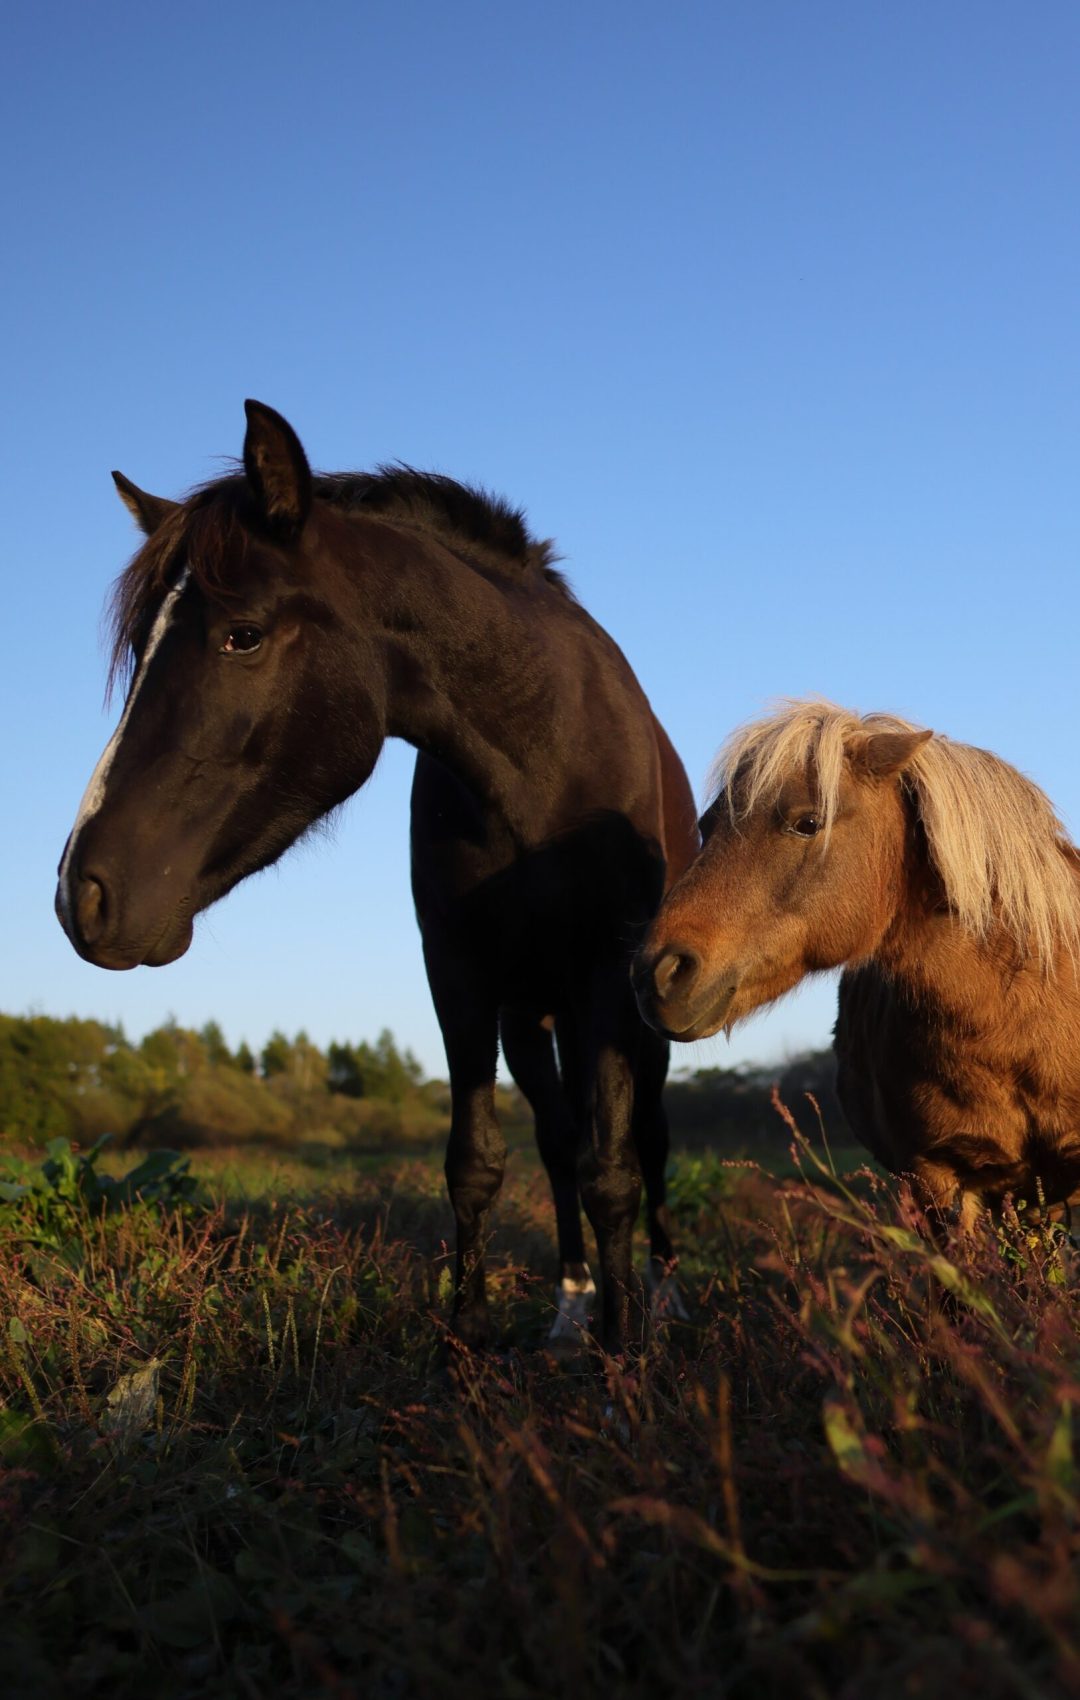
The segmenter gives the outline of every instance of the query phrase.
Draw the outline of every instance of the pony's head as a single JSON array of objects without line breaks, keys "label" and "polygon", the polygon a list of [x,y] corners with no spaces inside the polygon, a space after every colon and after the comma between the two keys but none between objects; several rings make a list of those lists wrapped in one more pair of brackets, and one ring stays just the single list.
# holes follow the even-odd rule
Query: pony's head
[{"label": "pony's head", "polygon": [[703,849],[695,864],[668,895],[635,962],[635,984],[642,1012],[656,1027],[679,1039],[695,1039],[727,1027],[790,990],[811,972],[864,962],[935,915],[980,938],[996,931],[1024,959],[1051,971],[1061,949],[1076,956],[1080,931],[1074,859],[1053,808],[1038,787],[998,757],[884,714],[861,716],[820,701],[784,703],[775,713],[736,732],[722,750],[715,769],[715,795],[702,821]]},{"label": "pony's head", "polygon": [[899,778],[932,734],[892,722],[876,727],[817,703],[800,703],[736,733],[723,749],[715,767],[715,794],[702,820],[703,849],[695,864],[666,897],[635,963],[635,987],[644,1017],[673,1038],[689,1040],[717,1032],[792,989],[806,975],[870,953],[888,924],[893,909],[902,854],[904,815]]},{"label": "pony's head", "polygon": [[60,864],[56,906],[62,925],[79,954],[100,966],[118,969],[173,961],[189,948],[194,916],[248,874],[274,861],[303,831],[344,799],[370,774],[385,735],[384,666],[374,650],[366,667],[362,633],[342,628],[332,533],[341,516],[312,500],[312,478],[302,446],[289,424],[269,407],[248,401],[242,473],[219,480],[178,503],[151,496],[114,473],[118,491],[148,539],[118,581],[114,594],[113,676],[132,669],[122,718],[90,781]]}]

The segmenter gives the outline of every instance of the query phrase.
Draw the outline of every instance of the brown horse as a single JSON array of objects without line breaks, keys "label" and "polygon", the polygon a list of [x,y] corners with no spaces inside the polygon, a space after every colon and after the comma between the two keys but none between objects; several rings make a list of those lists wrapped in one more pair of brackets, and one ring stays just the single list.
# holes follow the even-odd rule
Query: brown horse
[{"label": "brown horse", "polygon": [[702,822],[704,847],[696,863],[668,894],[634,966],[642,1014],[667,1036],[688,1041],[730,1027],[815,972],[843,966],[835,1038],[840,1099],[858,1137],[891,1171],[912,1173],[922,1204],[936,1215],[949,1208],[970,1223],[980,1200],[993,1205],[1007,1194],[1032,1206],[1080,1201],[1080,859],[1043,792],[1000,758],[886,715],[859,716],[821,701],[793,702],[733,735],[717,760],[715,796]]},{"label": "brown horse", "polygon": [[[446,478],[405,470],[314,476],[293,428],[274,410],[250,401],[242,472],[217,480],[176,504],[113,476],[148,540],[117,583],[114,669],[134,664],[122,719],[90,782],[61,863],[56,910],[80,955],[106,968],[169,964],[189,947],[195,915],[281,852],[367,781],[387,736],[403,737],[419,750],[412,800],[412,878],[427,970],[449,1060],[453,1116],[445,1168],[459,1236],[455,1313],[459,1335],[476,1344],[488,1331],[483,1258],[489,1211],[502,1181],[506,1150],[493,1107],[498,1039],[536,1115],[538,1140],[556,1201],[561,1269],[560,1324],[582,1316],[592,1285],[584,1259],[578,1195],[596,1231],[602,1283],[602,1341],[615,1350],[626,1333],[632,1231],[645,1178],[654,1274],[662,1280],[673,1255],[664,1204],[666,1047],[640,1020],[629,982],[629,960],[670,879],[686,867],[698,843],[692,795],[683,770],[622,653],[577,601],[517,509]],[[357,908],[378,897],[358,882]]]}]

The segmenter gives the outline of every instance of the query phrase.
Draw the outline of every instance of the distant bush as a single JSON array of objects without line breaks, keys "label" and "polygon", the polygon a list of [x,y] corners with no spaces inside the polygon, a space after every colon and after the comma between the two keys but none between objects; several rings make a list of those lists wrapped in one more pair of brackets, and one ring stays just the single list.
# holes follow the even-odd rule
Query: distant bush
[{"label": "distant bush", "polygon": [[258,1143],[283,1146],[302,1142],[373,1151],[442,1138],[449,1125],[449,1104],[444,1084],[425,1081],[417,1060],[385,1030],[374,1044],[332,1045],[329,1059],[302,1031],[292,1039],[277,1031],[262,1049],[260,1071],[246,1042],[231,1053],[219,1025],[211,1020],[198,1033],[170,1021],[133,1045],[120,1028],[90,1020],[0,1016],[0,1135],[20,1144],[43,1145],[55,1138],[87,1144],[106,1134],[126,1145],[185,1148]]},{"label": "distant bush", "polygon": [[784,1136],[771,1105],[772,1088],[778,1085],[782,1100],[794,1110],[800,1125],[813,1142],[818,1136],[818,1119],[806,1102],[808,1092],[817,1100],[824,1124],[835,1139],[843,1140],[845,1123],[835,1088],[835,1059],[831,1049],[806,1051],[777,1064],[702,1069],[689,1076],[668,1080],[666,1103],[673,1142],[677,1145],[706,1146],[719,1142],[727,1148],[756,1152],[775,1151]]},{"label": "distant bush", "polygon": [[[86,1145],[107,1134],[123,1145],[188,1148],[257,1143],[280,1147],[302,1143],[371,1152],[438,1143],[450,1128],[450,1093],[445,1081],[425,1080],[418,1060],[385,1029],[374,1042],[332,1041],[325,1054],[304,1034],[273,1033],[261,1049],[259,1067],[246,1041],[231,1052],[216,1021],[195,1032],[168,1021],[133,1045],[120,1028],[95,1021],[0,1015],[0,1138],[38,1146],[58,1137]],[[674,1145],[773,1154],[784,1137],[769,1101],[775,1083],[812,1140],[818,1124],[803,1095],[812,1092],[831,1131],[843,1130],[843,1120],[835,1092],[835,1065],[831,1051],[809,1051],[772,1067],[711,1068],[669,1081],[666,1100]],[[516,1088],[498,1087],[496,1097],[501,1125],[511,1146],[532,1141],[532,1117]]]}]

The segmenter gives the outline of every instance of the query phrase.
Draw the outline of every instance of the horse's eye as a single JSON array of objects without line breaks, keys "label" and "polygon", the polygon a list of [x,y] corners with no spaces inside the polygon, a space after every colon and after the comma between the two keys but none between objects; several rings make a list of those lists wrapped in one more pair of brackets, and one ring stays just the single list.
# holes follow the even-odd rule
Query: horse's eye
[{"label": "horse's eye", "polygon": [[260,647],[262,640],[262,632],[256,625],[242,624],[231,628],[220,651],[221,654],[252,653]]},{"label": "horse's eye", "polygon": [[795,818],[790,824],[789,830],[798,836],[810,838],[817,835],[822,829],[822,822],[819,816],[810,811]]}]

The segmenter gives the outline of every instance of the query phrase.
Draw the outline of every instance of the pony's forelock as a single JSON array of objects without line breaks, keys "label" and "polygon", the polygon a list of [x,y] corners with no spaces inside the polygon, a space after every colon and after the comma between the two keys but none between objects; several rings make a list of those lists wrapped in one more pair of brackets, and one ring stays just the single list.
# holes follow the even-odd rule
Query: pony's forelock
[{"label": "pony's forelock", "polygon": [[[1030,779],[990,752],[935,734],[916,749],[901,775],[925,832],[930,858],[942,882],[947,902],[961,924],[982,937],[997,923],[1048,970],[1062,948],[1074,959],[1080,956],[1080,887],[1073,869],[1073,847],[1049,799]],[[735,822],[772,803],[792,774],[806,774],[813,787],[826,841],[835,823],[845,762],[874,732],[907,733],[922,730],[910,721],[884,713],[861,715],[820,699],[782,700],[769,715],[738,728],[722,746],[710,776],[710,792]]]}]

